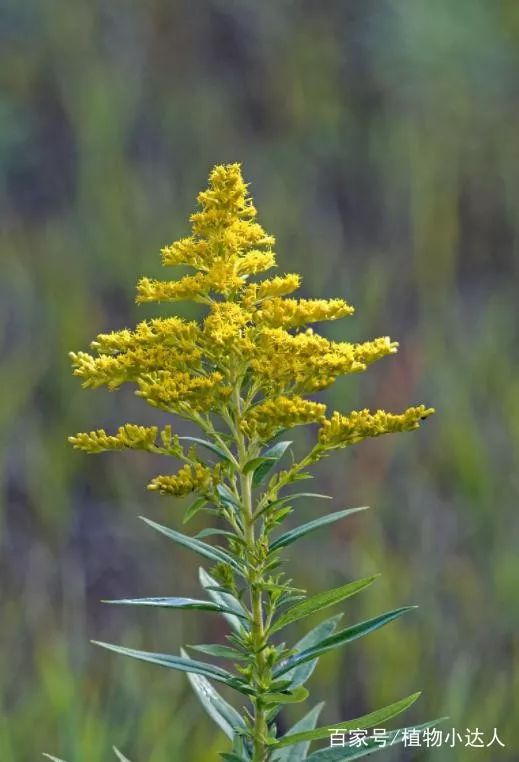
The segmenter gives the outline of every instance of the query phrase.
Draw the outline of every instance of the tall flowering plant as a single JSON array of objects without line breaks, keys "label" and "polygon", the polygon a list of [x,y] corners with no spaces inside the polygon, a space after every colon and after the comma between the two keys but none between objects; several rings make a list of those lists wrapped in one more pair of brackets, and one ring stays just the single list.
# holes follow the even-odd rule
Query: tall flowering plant
[{"label": "tall flowering plant", "polygon": [[[225,643],[196,645],[175,655],[143,651],[106,643],[98,645],[143,661],[186,672],[202,706],[230,740],[230,749],[221,755],[227,762],[288,762],[292,760],[331,761],[364,757],[383,748],[379,737],[358,748],[325,748],[310,752],[311,741],[329,738],[329,727],[316,727],[321,704],[311,709],[288,731],[280,735],[276,721],[285,704],[304,701],[309,695],[305,686],[321,655],[361,637],[401,617],[413,607],[405,606],[341,629],[340,614],[322,621],[293,645],[289,625],[338,604],[374,583],[374,575],[313,595],[294,586],[281,569],[284,550],[318,529],[343,519],[362,508],[352,508],[324,514],[284,531],[281,527],[298,500],[322,499],[326,496],[293,490],[294,484],[310,477],[309,468],[333,452],[383,434],[415,430],[434,410],[421,405],[398,414],[365,410],[327,415],[326,405],[314,399],[314,394],[331,386],[339,376],[365,371],[370,364],[396,352],[398,345],[386,336],[362,343],[329,341],[309,326],[352,315],[354,308],[342,299],[300,299],[290,296],[300,287],[300,276],[292,273],[267,277],[262,275],[276,266],[275,241],[259,224],[238,164],[214,167],[209,179],[209,187],[198,195],[199,209],[191,216],[192,234],[162,249],[164,267],[186,266],[193,271],[171,281],[140,279],[137,289],[137,303],[193,301],[203,306],[205,314],[200,323],[175,316],[145,320],[134,329],[99,335],[92,344],[93,353],[70,353],[75,373],[87,388],[105,386],[114,391],[126,382],[135,385],[137,395],[153,407],[196,424],[201,437],[178,436],[173,423],[163,428],[126,423],[111,435],[101,429],[69,437],[73,446],[88,453],[127,449],[144,450],[171,458],[182,465],[152,478],[148,489],[169,499],[192,495],[193,500],[184,514],[184,523],[203,510],[213,525],[193,536],[143,517],[145,524],[202,557],[211,568],[200,568],[200,583],[204,593],[200,600],[175,596],[116,600],[117,604],[215,612],[226,619],[230,630]],[[418,698],[418,692],[371,714],[333,723],[334,730],[367,729],[380,725],[410,706]],[[296,425],[317,428],[310,448],[301,459],[294,458],[287,435]],[[220,695],[213,684],[222,683],[239,694],[236,708]],[[391,744],[403,739],[405,728],[386,734]]]}]

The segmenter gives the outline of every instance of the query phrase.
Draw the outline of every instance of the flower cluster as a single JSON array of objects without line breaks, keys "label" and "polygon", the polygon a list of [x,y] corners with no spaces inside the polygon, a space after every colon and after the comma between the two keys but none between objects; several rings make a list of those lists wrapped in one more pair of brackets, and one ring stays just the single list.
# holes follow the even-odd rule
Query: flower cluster
[{"label": "flower cluster", "polygon": [[408,431],[418,428],[420,423],[434,412],[434,408],[427,408],[422,405],[417,407],[411,407],[401,414],[391,414],[382,410],[372,413],[367,409],[359,411],[354,411],[347,415],[342,415],[338,412],[334,412],[331,419],[324,421],[319,431],[319,443],[328,448],[344,447],[358,442],[369,437],[375,437],[389,433]]},{"label": "flower cluster", "polygon": [[247,416],[241,420],[241,430],[250,437],[257,437],[263,441],[269,440],[280,430],[310,423],[323,422],[326,409],[326,405],[308,400],[296,395],[290,396],[280,396],[266,401],[254,407]]},{"label": "flower cluster", "polygon": [[189,418],[191,413],[220,408],[231,393],[231,389],[222,385],[223,377],[221,373],[215,372],[208,375],[193,375],[183,372],[172,373],[160,370],[138,378],[139,389],[135,393],[151,405]]},{"label": "flower cluster", "polygon": [[154,478],[148,486],[148,490],[158,491],[162,494],[170,494],[178,497],[186,495],[192,492],[197,491],[204,494],[212,482],[213,472],[201,464],[196,464],[193,466],[186,464],[174,475],[160,475]]},{"label": "flower cluster", "polygon": [[69,442],[77,449],[90,453],[95,453],[112,450],[119,450],[127,448],[132,449],[141,449],[150,450],[155,446],[158,430],[157,426],[146,427],[130,424],[126,424],[120,427],[115,435],[108,435],[103,428],[101,429],[87,433],[79,433],[75,436],[69,437]]},{"label": "flower cluster", "polygon": [[353,314],[354,308],[342,299],[283,299],[279,297],[273,297],[264,303],[258,313],[259,319],[267,326],[289,328],[298,327],[306,324],[341,318]]},{"label": "flower cluster", "polygon": [[[432,411],[413,407],[402,415],[363,411],[345,416],[335,412],[329,421],[325,420],[325,406],[306,397],[331,385],[341,375],[362,372],[372,363],[397,351],[398,344],[386,336],[362,343],[330,341],[309,325],[350,316],[355,310],[344,299],[298,299],[290,296],[301,284],[300,275],[291,274],[257,277],[276,266],[275,241],[256,220],[256,210],[248,193],[238,164],[215,167],[210,176],[208,189],[198,195],[199,210],[191,216],[192,234],[162,249],[162,260],[165,267],[186,266],[194,271],[177,279],[161,281],[142,277],[137,286],[138,303],[184,300],[199,302],[207,312],[199,321],[187,321],[175,316],[141,321],[134,330],[127,329],[98,336],[91,346],[93,353],[70,353],[75,373],[86,387],[116,389],[126,382],[135,384],[136,394],[152,406],[209,425],[207,415],[219,416],[225,426],[235,419],[237,428],[251,441],[265,442],[282,429],[309,423],[321,424],[318,441],[321,449],[345,446],[370,436],[415,428]],[[141,446],[151,441],[153,429],[123,427],[115,436],[108,436],[103,430],[70,438],[74,446],[91,452]],[[152,483],[161,492],[182,494],[194,476],[184,469],[176,476]],[[239,388],[239,402],[232,392]]]}]

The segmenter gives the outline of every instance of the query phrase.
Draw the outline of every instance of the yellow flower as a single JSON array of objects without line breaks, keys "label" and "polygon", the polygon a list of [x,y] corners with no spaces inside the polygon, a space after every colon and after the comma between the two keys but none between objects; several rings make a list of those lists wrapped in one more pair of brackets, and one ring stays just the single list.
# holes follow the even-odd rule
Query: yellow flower
[{"label": "yellow flower", "polygon": [[147,345],[162,344],[177,348],[181,347],[183,351],[191,349],[194,343],[198,340],[200,332],[197,323],[193,321],[187,322],[178,317],[171,317],[163,319],[153,319],[149,321],[141,321],[133,332],[127,329],[107,334],[100,334],[91,344],[91,348],[101,353],[119,353]]},{"label": "yellow flower", "polygon": [[202,493],[210,486],[212,478],[212,471],[200,464],[192,466],[186,464],[174,475],[159,475],[153,479],[148,485],[148,489],[152,491],[158,491],[162,494],[169,494],[180,497],[188,494],[196,490]]},{"label": "yellow flower", "polygon": [[118,428],[116,435],[108,435],[104,429],[87,432],[82,432],[68,438],[73,447],[88,453],[96,453],[113,450],[132,449],[141,449],[156,453],[180,455],[182,451],[178,436],[173,434],[169,425],[160,432],[161,445],[157,444],[158,427],[154,426],[146,427],[133,424],[126,424]]},{"label": "yellow flower", "polygon": [[197,239],[193,236],[181,239],[173,244],[161,248],[162,262],[164,266],[186,265],[202,270],[206,269],[210,266],[211,258],[211,250],[207,241]]},{"label": "yellow flower", "polygon": [[172,412],[187,414],[190,408],[193,412],[205,411],[215,407],[219,408],[231,393],[231,389],[223,385],[223,377],[221,373],[215,372],[207,376],[195,376],[184,372],[172,373],[165,371],[158,371],[138,378],[139,390],[135,393],[146,400],[150,405]]},{"label": "yellow flower", "polygon": [[[349,316],[355,311],[344,299],[297,299],[290,296],[302,283],[296,272],[267,278],[261,275],[276,266],[275,239],[261,227],[239,164],[217,165],[210,174],[208,188],[198,195],[199,209],[191,215],[192,233],[160,250],[164,267],[187,266],[194,271],[171,280],[139,279],[136,299],[137,303],[191,301],[204,305],[205,314],[200,321],[187,321],[175,316],[140,321],[135,328],[100,334],[91,344],[92,352],[70,352],[75,375],[81,378],[85,387],[97,388],[104,385],[113,391],[125,383],[135,384],[135,393],[150,405],[191,420],[201,426],[215,426],[227,442],[240,432],[253,442],[264,442],[282,429],[310,423],[321,424],[319,440],[323,449],[346,446],[366,437],[415,428],[421,419],[433,411],[423,408],[411,408],[402,415],[363,411],[344,416],[337,413],[325,421],[325,406],[306,397],[333,384],[339,376],[364,371],[372,363],[397,351],[398,344],[386,336],[360,343],[328,340],[307,325]],[[178,441],[167,428],[161,434],[164,447],[155,444],[157,429],[126,425],[110,436],[103,430],[78,434],[70,440],[75,447],[90,452],[130,447],[171,454],[179,449]],[[184,468],[175,476],[156,477],[151,488],[180,494],[197,476]]]},{"label": "yellow flower", "polygon": [[136,302],[140,304],[147,302],[178,301],[188,300],[195,301],[204,301],[210,289],[210,283],[207,275],[200,273],[193,275],[187,275],[177,281],[164,281],[152,280],[146,277],[141,278],[137,286],[137,291]]},{"label": "yellow flower", "polygon": [[341,299],[332,299],[328,300],[322,299],[284,299],[276,297],[264,301],[258,314],[258,318],[267,326],[289,328],[326,320],[333,320],[353,314],[354,308]]},{"label": "yellow flower", "polygon": [[292,334],[281,328],[266,328],[258,335],[258,349],[251,361],[251,366],[259,377],[264,377],[266,382],[277,388],[282,387],[290,388],[299,392],[309,392],[323,389],[332,384],[338,376],[365,370],[368,364],[396,350],[396,344],[385,337],[373,341],[355,345],[345,342],[332,342],[308,329],[302,333]]},{"label": "yellow flower", "polygon": [[230,350],[239,357],[254,353],[254,343],[250,337],[252,326],[252,312],[243,308],[240,304],[233,302],[216,302],[211,305],[211,311],[204,321],[203,326],[203,332],[206,354],[217,361],[224,361]]},{"label": "yellow flower", "polygon": [[157,426],[147,427],[129,424],[119,427],[116,435],[107,435],[104,429],[82,433],[69,437],[69,441],[75,448],[91,453],[96,453],[109,450],[118,450],[126,448],[150,450],[154,448],[158,430]]},{"label": "yellow flower", "polygon": [[251,250],[239,259],[236,266],[238,274],[243,275],[253,275],[267,270],[275,266],[275,256],[273,252],[269,251],[264,252],[257,250]]},{"label": "yellow flower", "polygon": [[257,285],[256,299],[259,301],[268,297],[277,297],[286,295],[291,293],[299,288],[301,281],[300,275],[292,273],[282,276],[277,276],[273,278],[262,281]]},{"label": "yellow flower", "polygon": [[241,429],[250,437],[258,436],[262,440],[269,440],[277,431],[299,425],[323,421],[326,410],[326,405],[304,399],[297,395],[291,397],[280,396],[257,405],[244,417],[240,424]]},{"label": "yellow flower", "polygon": [[382,410],[372,413],[368,410],[354,411],[347,415],[342,415],[335,411],[330,419],[325,421],[319,431],[319,443],[327,448],[344,447],[358,442],[369,437],[374,437],[389,433],[408,431],[418,428],[421,421],[434,413],[434,409],[423,406],[411,407],[401,414],[391,414]]}]

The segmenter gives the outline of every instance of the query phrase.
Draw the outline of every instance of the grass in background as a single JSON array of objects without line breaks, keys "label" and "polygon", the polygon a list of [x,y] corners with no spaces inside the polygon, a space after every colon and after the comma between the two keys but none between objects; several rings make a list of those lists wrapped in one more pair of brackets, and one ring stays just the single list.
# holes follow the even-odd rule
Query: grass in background
[{"label": "grass in background", "polygon": [[[218,738],[212,736],[183,679],[141,664],[121,667],[87,643],[90,637],[172,652],[183,641],[219,636],[208,616],[206,634],[194,631],[194,619],[159,613],[132,620],[99,604],[99,598],[157,594],[156,580],[189,596],[194,572],[188,555],[173,562],[169,547],[138,532],[137,512],[174,523],[172,511],[141,489],[150,464],[134,459],[122,472],[110,457],[87,462],[69,449],[65,438],[71,430],[115,423],[109,392],[93,392],[88,404],[69,373],[67,352],[108,327],[121,327],[150,312],[133,306],[133,283],[152,264],[163,241],[181,236],[194,194],[214,162],[245,160],[265,226],[278,232],[278,249],[306,279],[307,294],[343,296],[365,308],[349,322],[352,338],[388,330],[404,347],[390,370],[373,368],[367,386],[345,380],[328,400],[342,409],[376,402],[397,408],[413,397],[434,405],[439,413],[411,448],[384,441],[363,444],[343,465],[321,467],[319,479],[343,506],[370,503],[377,509],[327,539],[307,540],[305,557],[293,557],[294,574],[320,588],[348,575],[384,570],[383,581],[351,611],[361,617],[406,599],[422,606],[406,627],[401,649],[399,624],[345,655],[324,659],[312,691],[328,701],[324,722],[413,691],[418,672],[426,689],[418,710],[421,716],[449,714],[455,728],[497,729],[508,747],[494,752],[504,762],[515,760],[514,698],[517,694],[517,557],[513,544],[518,486],[515,474],[519,451],[519,398],[516,299],[519,182],[516,170],[518,104],[514,89],[519,55],[519,9],[514,2],[404,2],[258,3],[208,0],[200,13],[181,0],[111,6],[86,0],[22,3],[2,0],[2,96],[0,101],[1,337],[2,613],[0,756],[3,762],[33,760],[45,749],[74,762],[108,760],[113,742],[135,762],[217,760]],[[442,748],[442,761],[470,762],[473,750]],[[134,400],[128,395],[117,416],[132,418]],[[410,759],[438,759],[434,752],[408,755]],[[405,569],[406,589],[396,586]]]}]

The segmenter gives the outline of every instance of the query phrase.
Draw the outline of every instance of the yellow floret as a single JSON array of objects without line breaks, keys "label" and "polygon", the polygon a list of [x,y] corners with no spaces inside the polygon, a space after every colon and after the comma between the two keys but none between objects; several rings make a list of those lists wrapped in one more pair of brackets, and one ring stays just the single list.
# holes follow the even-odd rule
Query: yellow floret
[{"label": "yellow floret", "polygon": [[202,239],[196,239],[193,235],[179,240],[170,245],[161,248],[162,262],[164,266],[188,265],[200,269],[206,268],[210,263],[212,254],[211,249],[207,241]]},{"label": "yellow floret", "polygon": [[382,410],[372,413],[367,409],[359,411],[354,411],[347,415],[343,415],[336,411],[329,420],[325,421],[319,431],[319,443],[327,448],[345,447],[358,442],[369,437],[376,437],[388,433],[408,431],[419,428],[420,422],[435,412],[433,408],[427,408],[422,405],[417,407],[411,407],[401,414],[388,413]]},{"label": "yellow floret", "polygon": [[236,265],[237,273],[241,275],[253,275],[267,270],[275,266],[276,262],[274,253],[270,251],[263,252],[258,250],[252,250],[239,258]]},{"label": "yellow floret", "polygon": [[257,300],[261,300],[270,297],[283,296],[289,294],[298,289],[301,283],[301,275],[292,273],[281,276],[277,276],[273,278],[262,281],[257,285]]},{"label": "yellow floret", "polygon": [[181,301],[186,300],[195,301],[203,301],[210,289],[210,284],[208,281],[207,276],[201,273],[197,273],[194,275],[185,276],[177,281],[163,281],[153,280],[146,277],[141,278],[137,285],[137,292],[136,303],[171,301]]},{"label": "yellow floret", "polygon": [[264,301],[258,314],[258,320],[264,324],[273,327],[297,327],[305,324],[328,320],[333,320],[353,314],[354,308],[342,299],[332,299],[328,300],[322,299],[284,299],[277,297]]},{"label": "yellow floret", "polygon": [[112,450],[120,450],[125,448],[136,449],[143,449],[148,450],[154,448],[158,430],[157,426],[145,427],[132,424],[126,424],[118,429],[116,435],[108,435],[104,429],[89,432],[79,433],[74,436],[69,437],[68,441],[73,445],[75,449],[79,449],[89,453],[97,453]]},{"label": "yellow floret", "polygon": [[136,392],[137,396],[143,397],[151,406],[162,408],[171,412],[187,412],[189,408],[197,412],[203,411],[220,406],[230,395],[231,389],[223,384],[223,375],[217,371],[207,376],[195,376],[185,372],[171,373],[164,371],[159,371],[142,377],[138,379],[139,390]]},{"label": "yellow floret", "polygon": [[277,431],[299,425],[323,421],[326,410],[326,405],[304,399],[297,395],[289,397],[283,395],[259,404],[250,411],[241,422],[240,427],[248,436],[257,436],[263,440],[270,439]]},{"label": "yellow floret", "polygon": [[211,470],[199,464],[193,466],[185,464],[175,475],[159,475],[153,479],[148,485],[148,489],[152,491],[158,491],[162,494],[170,494],[176,496],[184,496],[196,490],[202,493],[208,488],[211,482],[212,474]]}]

